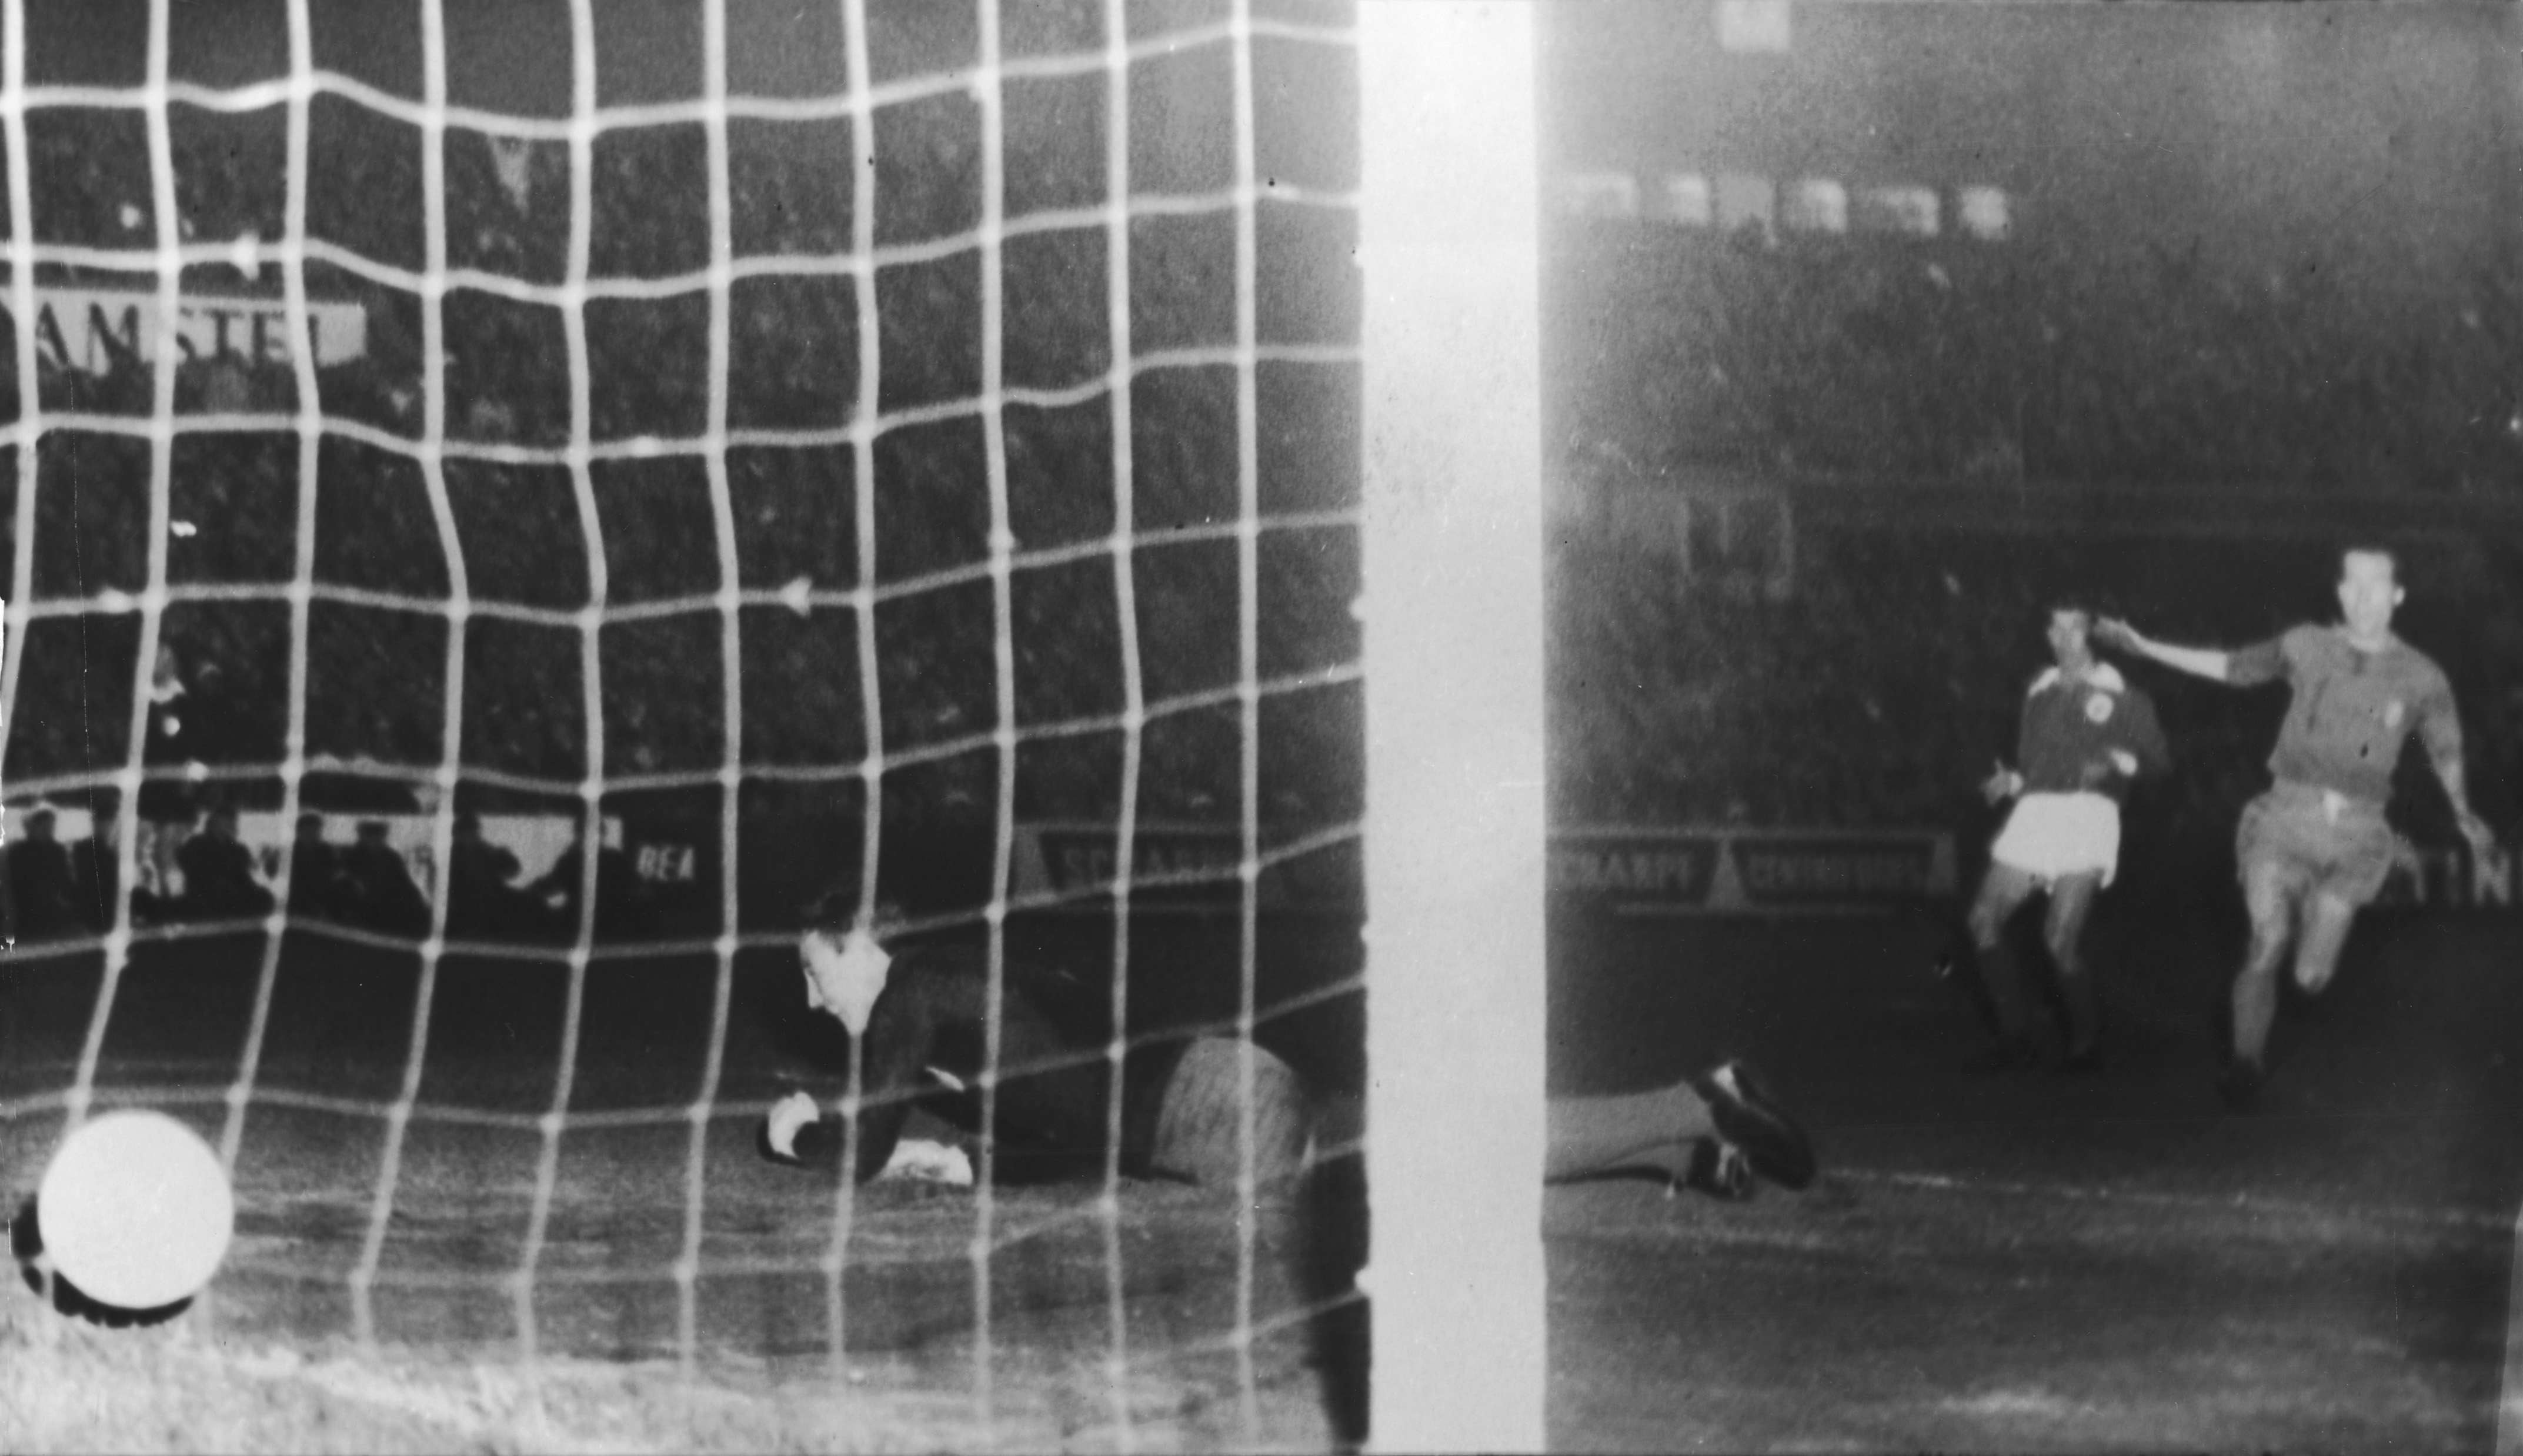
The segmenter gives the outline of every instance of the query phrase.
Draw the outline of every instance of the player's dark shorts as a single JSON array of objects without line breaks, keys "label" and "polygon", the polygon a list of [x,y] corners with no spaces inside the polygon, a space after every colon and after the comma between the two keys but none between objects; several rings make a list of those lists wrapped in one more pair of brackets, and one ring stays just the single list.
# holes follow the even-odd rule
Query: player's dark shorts
[{"label": "player's dark shorts", "polygon": [[2394,862],[2395,838],[2379,804],[2290,781],[2280,781],[2245,807],[2238,825],[2236,843],[2239,873],[2248,888],[2259,867],[2275,868],[2289,891],[2320,893],[2357,907],[2369,903],[2380,892]]}]

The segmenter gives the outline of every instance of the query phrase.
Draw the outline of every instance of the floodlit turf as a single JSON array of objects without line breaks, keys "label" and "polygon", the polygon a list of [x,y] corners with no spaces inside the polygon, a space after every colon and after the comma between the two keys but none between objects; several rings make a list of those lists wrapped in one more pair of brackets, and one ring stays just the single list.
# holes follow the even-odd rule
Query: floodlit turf
[{"label": "floodlit turf", "polygon": [[[697,1270],[689,1303],[674,1277],[687,1238],[688,1101],[700,1084],[713,963],[602,963],[590,972],[577,1071],[542,1225],[535,1217],[560,1036],[549,967],[452,961],[440,968],[419,1104],[400,1148],[393,1211],[376,1244],[372,1345],[358,1342],[354,1285],[372,1235],[390,1103],[403,1072],[415,981],[412,959],[317,938],[285,953],[236,1162],[237,1239],[206,1304],[156,1330],[106,1331],[55,1315],[16,1281],[0,1292],[0,1450],[451,1449],[860,1450],[1322,1448],[1329,1440],[1284,1223],[1262,1219],[1255,1268],[1251,1401],[1241,1381],[1234,1197],[1145,1180],[1119,1189],[1119,1277],[1129,1365],[1113,1374],[1113,1271],[1096,1185],[1001,1190],[992,1212],[987,1411],[976,1360],[971,1191],[888,1182],[857,1196],[840,1305],[847,1358],[836,1375],[828,1278],[837,1190],[833,1175],[769,1164],[755,1154],[755,1118],[784,1083],[816,1065],[792,957],[748,957],[739,966],[701,1189]],[[160,1104],[216,1140],[261,961],[248,939],[141,947],[123,980],[99,1075],[100,1102]],[[95,993],[96,957],[36,955],[9,964],[18,1052],[0,1073],[0,1179],[13,1210],[40,1176]],[[532,1299],[514,1290],[532,1248]],[[530,1319],[537,1365],[520,1365]]]},{"label": "floodlit turf", "polygon": [[[529,1189],[422,1180],[400,1201],[375,1293],[378,1344],[363,1349],[353,1339],[348,1285],[365,1228],[364,1191],[347,1182],[334,1192],[243,1181],[238,1244],[209,1304],[158,1329],[111,1331],[55,1315],[20,1285],[0,1296],[0,1450],[826,1450],[1113,1449],[1125,1443],[1106,1358],[1112,1345],[1103,1241],[1092,1188],[1009,1190],[999,1200],[993,1293],[992,1391],[986,1419],[976,1396],[969,1191],[890,1183],[862,1193],[844,1299],[850,1354],[838,1376],[828,1359],[826,1283],[815,1267],[830,1238],[830,1190],[823,1180],[753,1160],[749,1127],[729,1128],[695,1298],[700,1356],[688,1371],[677,1362],[678,1294],[668,1271],[681,1243],[679,1186],[653,1174],[674,1164],[666,1143],[595,1136],[558,1188],[533,1304],[541,1358],[531,1374],[519,1361],[519,1307],[500,1276],[517,1265]],[[1247,1427],[1230,1339],[1236,1319],[1231,1200],[1175,1185],[1132,1184],[1121,1191],[1124,1306],[1133,1355],[1121,1388],[1133,1443],[1160,1449],[1320,1448],[1326,1440],[1302,1324],[1283,1323],[1293,1305],[1276,1230],[1262,1247],[1258,1425]],[[317,1146],[315,1123],[284,1113],[262,1120],[263,1138]]]},{"label": "floodlit turf", "polygon": [[[195,1318],[152,1330],[109,1331],[55,1318],[25,1296],[0,1300],[0,1447],[14,1451],[230,1452],[657,1451],[825,1452],[1111,1450],[1122,1446],[1111,1384],[1099,1362],[1026,1347],[1003,1355],[987,1420],[965,1387],[969,1364],[950,1343],[923,1357],[880,1353],[853,1359],[837,1378],[823,1361],[768,1361],[718,1354],[692,1372],[665,1362],[551,1357],[529,1369],[490,1351],[432,1347],[360,1351],[340,1343],[208,1336]],[[1215,1354],[1148,1359],[1125,1378],[1130,1442],[1141,1450],[1321,1449],[1309,1385],[1277,1371],[1261,1394],[1262,1437],[1245,1430],[1227,1362]]]},{"label": "floodlit turf", "polygon": [[[2361,928],[2330,996],[2285,1014],[2263,1111],[2237,1119],[2214,1101],[2209,1010],[2223,988],[2234,926],[2153,920],[2113,905],[2095,929],[2106,967],[2110,1063],[2101,1078],[1973,1081],[1954,1069],[1978,1036],[1968,1008],[1927,974],[1927,928],[1904,920],[1642,922],[1556,926],[1551,1033],[1559,1091],[1609,1092],[1654,1085],[1728,1053],[1749,1057],[1820,1135],[1827,1173],[1815,1191],[1733,1205],[1630,1181],[1558,1188],[1547,1198],[1553,1445],[1585,1450],[2485,1450],[2495,1447],[2512,1231],[2523,1192],[2522,921],[2486,916],[2382,917]],[[862,1200],[846,1299],[851,1355],[837,1378],[823,1354],[830,1189],[753,1157],[743,1105],[792,1051],[743,1013],[732,1028],[728,1117],[712,1128],[692,1371],[676,1364],[684,1124],[573,1122],[563,1139],[533,1312],[544,1358],[532,1377],[516,1363],[518,1307],[499,1279],[521,1256],[541,1143],[532,1128],[415,1122],[377,1288],[378,1349],[355,1347],[347,1284],[366,1234],[381,1122],[364,1110],[258,1103],[239,1157],[239,1241],[212,1306],[158,1330],[108,1332],[57,1318],[16,1286],[0,1295],[0,1449],[1111,1449],[1122,1443],[1109,1374],[1104,1254],[1090,1189],[1012,1191],[999,1204],[991,1424],[974,1404],[969,1193],[889,1186]],[[1301,1330],[1270,1326],[1256,1347],[1261,1395],[1251,1428],[1235,1382],[1229,1211],[1193,1191],[1143,1183],[1122,1192],[1130,1437],[1141,1449],[1321,1448],[1327,1435]],[[423,1085],[474,1107],[539,1112],[551,1085],[530,1069],[549,1027],[524,1015],[450,1031]],[[267,1086],[286,1093],[392,1089],[391,1027],[321,1037],[313,999],[275,1008]],[[641,995],[591,1012],[578,1109],[603,1114],[651,1104],[636,1066],[678,1080],[689,1058],[643,1034],[632,1007],[686,1003],[663,970]],[[190,1086],[197,1126],[215,1127],[217,1082],[184,1066],[181,1028],[134,1017],[107,1087]],[[18,967],[24,1045],[40,1055],[78,976]],[[0,1161],[18,1189],[56,1113],[0,1118]],[[229,970],[193,952],[203,1034],[231,1036]],[[406,994],[388,966],[336,966],[380,1008]],[[62,1071],[24,1059],[0,1074],[0,1099],[23,1097]]]},{"label": "floodlit turf", "polygon": [[1613,1090],[1722,1050],[1751,1055],[1815,1124],[1829,1172],[1817,1191],[1732,1207],[1613,1182],[1554,1191],[1547,1217],[1552,1287],[1552,1442],[1561,1448],[1650,1450],[2485,1450],[2494,1448],[2512,1232],[2523,1190],[2523,1076],[2511,1030],[2523,1021],[2523,923],[2487,917],[2379,920],[2361,929],[2326,1005],[2290,1010],[2261,1112],[2228,1116],[2213,1096],[2209,1010],[2228,968],[2221,927],[2144,921],[2123,910],[2097,931],[2110,963],[2111,1063],[2102,1078],[1974,1081],[1953,1070],[1978,1037],[1971,1010],[1925,974],[1922,927],[1897,923],[1594,926],[1557,947],[1594,970],[1559,980],[1554,1037],[1599,1050],[1588,1090]]}]

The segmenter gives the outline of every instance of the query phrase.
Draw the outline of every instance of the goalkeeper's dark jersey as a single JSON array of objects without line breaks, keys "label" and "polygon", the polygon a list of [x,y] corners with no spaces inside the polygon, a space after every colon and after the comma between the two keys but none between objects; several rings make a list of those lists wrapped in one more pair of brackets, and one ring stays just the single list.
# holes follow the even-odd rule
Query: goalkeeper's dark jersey
[{"label": "goalkeeper's dark jersey", "polygon": [[[1011,961],[1004,965],[995,1131],[996,1176],[1016,1180],[1100,1173],[1111,1137],[1108,999],[1065,970]],[[855,1176],[864,1181],[884,1169],[915,1104],[971,1133],[982,1125],[981,1078],[987,1052],[987,951],[980,945],[955,944],[898,949],[860,1044],[866,1062]],[[1124,1059],[1120,1165],[1125,1176],[1144,1175],[1165,1090],[1187,1043],[1175,1040],[1131,1049]],[[801,1161],[834,1165],[841,1154],[843,1124],[829,1118],[802,1127],[793,1148]]]}]

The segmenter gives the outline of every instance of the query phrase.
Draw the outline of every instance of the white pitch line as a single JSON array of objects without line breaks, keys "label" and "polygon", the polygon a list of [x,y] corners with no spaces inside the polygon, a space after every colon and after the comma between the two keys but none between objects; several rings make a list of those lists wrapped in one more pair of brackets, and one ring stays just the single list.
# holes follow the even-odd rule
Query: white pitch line
[{"label": "white pitch line", "polygon": [[2376,1223],[2505,1233],[2513,1230],[2504,1217],[2472,1211],[2306,1202],[2247,1194],[2228,1197],[2133,1191],[2101,1186],[1994,1180],[1919,1172],[1853,1170],[1836,1175],[1847,1181],[1929,1190],[2190,1212],[2229,1210],[2311,1221]]}]

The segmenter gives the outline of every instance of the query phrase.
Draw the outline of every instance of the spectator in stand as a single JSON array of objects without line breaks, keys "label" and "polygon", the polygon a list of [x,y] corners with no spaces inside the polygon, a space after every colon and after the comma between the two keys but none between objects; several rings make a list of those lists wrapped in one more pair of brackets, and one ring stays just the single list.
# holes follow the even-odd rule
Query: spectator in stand
[{"label": "spectator in stand", "polygon": [[324,837],[325,822],[322,814],[308,812],[298,818],[292,851],[289,883],[289,907],[294,914],[309,918],[342,919],[347,888],[339,852]]},{"label": "spectator in stand", "polygon": [[173,647],[161,643],[155,659],[142,763],[152,775],[142,784],[139,800],[149,874],[143,877],[161,887],[167,885],[177,865],[178,825],[190,826],[196,814],[190,779],[159,776],[161,771],[195,768],[201,761],[193,750],[198,728],[191,720],[189,696]]},{"label": "spectator in stand", "polygon": [[186,839],[176,857],[185,880],[185,890],[178,907],[183,918],[222,918],[259,916],[271,911],[272,898],[256,873],[251,851],[238,839],[238,821],[235,809],[221,804],[210,810],[201,830]]},{"label": "spectator in stand", "polygon": [[204,663],[188,676],[178,652],[163,642],[155,662],[144,766],[154,771],[178,770],[182,776],[151,777],[141,788],[141,808],[157,884],[167,885],[169,869],[180,869],[179,846],[206,802],[202,788],[212,766],[229,760],[234,739],[230,728],[233,712],[222,672],[215,662]]},{"label": "spectator in stand", "polygon": [[432,912],[426,898],[412,880],[403,855],[388,842],[388,825],[381,820],[361,820],[357,826],[357,842],[341,856],[342,872],[360,926],[396,935],[417,937],[427,935]]},{"label": "spectator in stand", "polygon": [[468,812],[456,817],[450,861],[448,929],[451,937],[495,938],[517,935],[529,929],[534,917],[535,902],[517,883],[521,866],[512,852],[484,838],[479,816]]},{"label": "spectator in stand", "polygon": [[[640,881],[628,856],[620,846],[619,822],[607,822],[597,859],[596,897],[594,932],[597,939],[635,939],[646,929]],[[547,872],[527,889],[551,916],[550,926],[566,939],[576,939],[581,923],[585,831],[583,821],[574,821],[574,838]]]},{"label": "spectator in stand", "polygon": [[[190,715],[191,702],[177,653],[171,645],[161,643],[156,656],[152,680],[144,764],[149,767],[181,767],[200,761],[193,748],[198,735]],[[142,814],[180,821],[190,816],[192,809],[190,798],[181,785],[154,779],[143,791]]]},{"label": "spectator in stand", "polygon": [[204,662],[194,675],[190,689],[183,697],[188,706],[184,716],[183,745],[186,765],[207,767],[231,761],[235,744],[233,726],[235,711],[224,674],[217,662]]},{"label": "spectator in stand", "polygon": [[56,837],[56,816],[51,809],[38,807],[25,817],[23,838],[8,847],[8,888],[14,900],[16,938],[34,940],[61,935],[79,928],[75,879],[69,851]]}]

